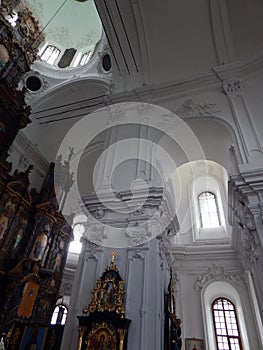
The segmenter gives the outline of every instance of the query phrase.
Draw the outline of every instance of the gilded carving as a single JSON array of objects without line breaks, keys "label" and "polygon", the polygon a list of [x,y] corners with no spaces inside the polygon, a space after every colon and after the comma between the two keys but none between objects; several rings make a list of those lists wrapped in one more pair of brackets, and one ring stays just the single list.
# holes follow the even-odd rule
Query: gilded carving
[{"label": "gilded carving", "polygon": [[124,282],[120,277],[118,269],[115,264],[116,251],[111,253],[111,261],[100,278],[96,281],[96,286],[93,292],[92,300],[88,307],[84,307],[82,316],[78,316],[80,324],[79,327],[79,338],[77,350],[125,350],[126,343],[126,339],[125,339],[130,322],[131,321],[125,318],[124,296],[125,292],[124,286]]}]

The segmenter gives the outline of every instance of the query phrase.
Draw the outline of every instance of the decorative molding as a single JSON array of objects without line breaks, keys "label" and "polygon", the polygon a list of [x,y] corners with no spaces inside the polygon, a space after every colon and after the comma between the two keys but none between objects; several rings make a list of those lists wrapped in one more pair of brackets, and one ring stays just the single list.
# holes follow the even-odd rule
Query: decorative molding
[{"label": "decorative molding", "polygon": [[240,257],[241,263],[244,269],[250,271],[251,271],[252,266],[258,261],[257,246],[255,236],[255,230],[245,229],[243,231],[242,229],[241,240],[241,246]]},{"label": "decorative molding", "polygon": [[113,106],[108,106],[108,111],[109,117],[107,121],[107,125],[111,126],[113,125],[117,125],[118,123],[126,120],[125,113],[125,109],[123,108],[119,105],[115,105]]},{"label": "decorative molding", "polygon": [[206,103],[200,104],[194,103],[192,99],[187,99],[182,103],[182,107],[181,107],[173,112],[181,118],[196,117],[203,117],[218,116],[218,114],[222,111],[216,108],[216,104],[212,104]]},{"label": "decorative molding", "polygon": [[105,210],[104,210],[101,208],[97,208],[95,212],[93,214],[95,218],[99,220],[103,218],[105,214]]},{"label": "decorative molding", "polygon": [[161,121],[156,125],[161,128],[165,128],[170,129],[175,128],[181,124],[182,123],[183,123],[182,119],[178,118],[178,116],[172,112],[171,113],[165,114],[160,117],[161,119]]},{"label": "decorative molding", "polygon": [[[107,72],[103,67],[103,59],[104,55],[108,54],[109,55],[111,60],[113,59],[111,55],[110,50],[108,46],[109,45],[104,45],[104,47],[98,52],[97,63],[97,70],[98,74],[99,74],[105,78],[112,77],[112,66],[111,66],[109,70]],[[112,61],[111,64],[112,65]]]},{"label": "decorative molding", "polygon": [[226,95],[231,97],[240,95],[242,91],[243,89],[244,91],[244,85],[240,79],[239,79],[223,83],[223,90]]},{"label": "decorative molding", "polygon": [[[73,67],[69,67],[62,69],[58,68],[57,66],[53,66],[43,61],[39,60],[35,61],[33,65],[32,64],[32,69],[40,73],[42,77],[50,78],[52,80],[48,81],[50,88],[54,88],[56,85],[61,84],[61,80],[64,80],[65,82],[80,78],[82,79],[88,77],[92,79],[96,78],[96,76],[105,79],[109,81],[111,77],[111,74],[100,74],[97,68],[100,58],[99,53],[104,52],[107,45],[107,41],[104,34],[102,38],[87,64],[81,66]],[[54,82],[54,79],[59,80]]]},{"label": "decorative molding", "polygon": [[205,273],[199,276],[196,281],[194,286],[197,291],[201,290],[208,282],[215,281],[225,281],[233,283],[242,287],[244,286],[245,279],[241,275],[240,273],[231,273],[229,272],[224,268],[215,264],[212,265],[212,266],[208,268],[208,272]]},{"label": "decorative molding", "polygon": [[165,232],[161,235],[156,238],[158,238],[159,252],[160,257],[161,261],[161,267],[163,270],[165,265],[166,267],[168,272],[172,267],[175,259],[171,253],[170,249],[171,243],[169,235],[169,231],[168,231],[166,232]]},{"label": "decorative molding", "polygon": [[102,244],[108,237],[108,236],[105,231],[105,226],[103,225],[98,225],[94,224],[84,223],[84,225],[86,229],[84,235],[83,233],[83,237],[88,239],[92,244],[97,245],[102,245]]},{"label": "decorative molding", "polygon": [[[46,78],[43,77],[39,72],[31,70],[25,74],[24,75],[22,79],[22,83],[27,90],[26,95],[26,103],[30,104],[31,101],[38,98],[49,88],[49,84]],[[41,86],[39,90],[35,91],[29,90],[26,86],[26,82],[29,77],[35,77],[39,79],[40,80]]]},{"label": "decorative molding", "polygon": [[151,233],[148,232],[148,228],[145,226],[140,226],[137,222],[137,225],[131,225],[129,224],[125,232],[129,239],[130,246],[138,246],[142,245],[148,241],[150,236],[151,236]]},{"label": "decorative molding", "polygon": [[63,47],[71,47],[72,45],[70,38],[69,31],[66,27],[62,26],[51,29],[53,28],[48,28],[47,33],[48,37],[52,38],[52,41],[61,45],[63,45]]}]

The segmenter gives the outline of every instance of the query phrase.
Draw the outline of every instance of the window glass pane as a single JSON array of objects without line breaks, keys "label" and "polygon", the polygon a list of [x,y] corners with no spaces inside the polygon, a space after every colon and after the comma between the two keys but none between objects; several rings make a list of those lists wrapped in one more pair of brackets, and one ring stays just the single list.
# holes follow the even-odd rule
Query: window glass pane
[{"label": "window glass pane", "polygon": [[220,298],[215,300],[212,306],[212,310],[214,322],[214,326],[216,338],[218,349],[223,350],[233,350],[231,349],[242,350],[241,343],[241,339],[239,334],[238,325],[235,308],[233,304],[227,299]]},{"label": "window glass pane", "polygon": [[83,66],[82,65],[86,64],[89,60],[91,55],[91,51],[87,51],[89,52],[84,53],[81,58],[79,64],[79,65]]},{"label": "window glass pane", "polygon": [[48,45],[50,46],[47,46],[43,53],[41,55],[41,59],[52,65],[53,65],[56,60],[60,54],[60,50],[58,48]]},{"label": "window glass pane", "polygon": [[51,324],[59,324],[64,325],[66,321],[67,315],[67,311],[68,313],[66,306],[65,306],[62,304],[61,304],[57,306],[56,307],[53,313],[51,321]]},{"label": "window glass pane", "polygon": [[201,226],[204,228],[209,228],[216,227],[220,226],[219,214],[215,195],[213,193],[209,192],[204,192],[200,194],[198,198],[201,218]]}]

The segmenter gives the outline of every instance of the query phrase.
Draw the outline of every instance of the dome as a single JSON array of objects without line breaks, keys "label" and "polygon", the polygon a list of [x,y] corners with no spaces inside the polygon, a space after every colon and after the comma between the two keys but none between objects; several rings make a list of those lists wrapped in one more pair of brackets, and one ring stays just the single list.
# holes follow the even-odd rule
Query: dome
[{"label": "dome", "polygon": [[55,69],[67,68],[69,69],[87,63],[91,57],[102,35],[102,25],[93,0],[83,1],[76,0],[72,1],[67,0],[63,1],[57,0],[50,2],[42,0],[25,0],[19,4],[28,7],[39,21],[43,29],[45,40],[40,47],[39,54],[41,60],[43,64],[51,66]]}]

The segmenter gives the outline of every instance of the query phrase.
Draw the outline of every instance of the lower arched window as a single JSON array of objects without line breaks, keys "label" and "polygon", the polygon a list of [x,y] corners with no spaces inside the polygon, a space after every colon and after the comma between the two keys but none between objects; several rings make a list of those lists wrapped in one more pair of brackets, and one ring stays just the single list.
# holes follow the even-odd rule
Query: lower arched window
[{"label": "lower arched window", "polygon": [[51,324],[64,325],[66,321],[68,311],[66,306],[62,304],[58,304],[60,305],[57,305],[53,313],[51,321]]},{"label": "lower arched window", "polygon": [[241,338],[240,335],[237,316],[235,307],[233,303],[229,300],[225,298],[217,298],[212,304],[212,310],[214,323],[214,327],[217,347],[218,350],[242,350]]}]

